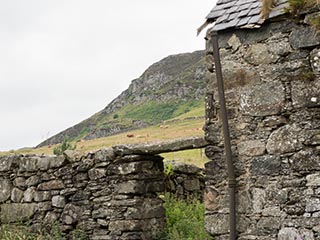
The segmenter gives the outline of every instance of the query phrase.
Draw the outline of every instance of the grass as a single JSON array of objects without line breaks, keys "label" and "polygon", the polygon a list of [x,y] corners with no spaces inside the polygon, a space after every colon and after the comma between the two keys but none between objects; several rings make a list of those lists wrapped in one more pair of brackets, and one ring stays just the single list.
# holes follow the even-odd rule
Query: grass
[{"label": "grass", "polygon": [[36,233],[32,233],[30,227],[26,224],[1,224],[0,227],[0,234],[1,240],[68,240],[66,239],[75,240],[82,240],[86,239],[86,238],[83,232],[79,230],[74,230],[71,234],[69,238],[65,237],[60,230],[58,226],[59,225],[53,224],[52,229],[48,232]]},{"label": "grass", "polygon": [[164,198],[164,205],[166,212],[167,222],[166,231],[162,235],[157,238],[157,240],[207,240],[212,239],[209,234],[205,230],[204,225],[205,209],[204,204],[197,200],[183,201],[185,200],[178,200],[173,196],[168,193],[166,193],[163,198]]},{"label": "grass", "polygon": [[[102,138],[95,139],[82,142],[77,142],[76,146],[77,146],[76,150],[83,153],[100,149],[101,148],[122,144],[132,144],[148,142],[161,141],[183,138],[204,136],[204,133],[202,129],[204,122],[203,118],[190,119],[186,119],[187,117],[198,116],[193,114],[189,116],[186,112],[185,118],[181,117],[177,118],[172,121],[164,122],[163,124],[168,126],[168,128],[160,128],[160,124],[149,127]],[[204,155],[203,150],[195,149],[191,150],[162,154],[166,159],[179,161],[187,163],[192,163],[201,168],[207,160]],[[39,148],[32,148],[13,151],[5,152],[0,152],[0,155],[17,154],[53,154],[53,150],[57,145],[47,146]],[[193,112],[201,114],[201,110],[195,109]],[[126,134],[133,134],[134,138],[128,138]]]}]

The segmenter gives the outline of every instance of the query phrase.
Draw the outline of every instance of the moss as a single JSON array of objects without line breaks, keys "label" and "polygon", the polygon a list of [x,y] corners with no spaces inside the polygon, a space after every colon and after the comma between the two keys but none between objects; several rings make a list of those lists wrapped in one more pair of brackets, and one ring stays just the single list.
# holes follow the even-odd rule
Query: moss
[{"label": "moss", "polygon": [[285,9],[285,12],[292,14],[294,16],[296,16],[302,12],[303,12],[309,9],[317,7],[320,3],[319,0],[289,0],[289,8]]}]

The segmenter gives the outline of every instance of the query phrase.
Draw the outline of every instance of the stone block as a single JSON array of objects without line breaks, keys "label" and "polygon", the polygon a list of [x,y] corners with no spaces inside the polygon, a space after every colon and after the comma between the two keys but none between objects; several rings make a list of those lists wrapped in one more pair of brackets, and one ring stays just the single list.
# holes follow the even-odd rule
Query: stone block
[{"label": "stone block", "polygon": [[65,188],[65,187],[62,181],[60,180],[50,180],[52,181],[45,182],[38,185],[38,190],[42,191],[53,190],[60,190]]},{"label": "stone block", "polygon": [[262,156],[253,158],[250,169],[252,174],[255,176],[266,175],[278,175],[280,172],[281,160],[279,156],[271,155],[266,155]]},{"label": "stone block", "polygon": [[34,186],[40,183],[40,179],[39,177],[35,175],[36,176],[33,176],[29,177],[26,181],[25,179],[25,183],[28,187],[33,186]]},{"label": "stone block", "polygon": [[258,232],[262,235],[269,235],[278,233],[279,230],[281,225],[281,219],[278,217],[261,217],[257,224],[257,228]]},{"label": "stone block", "polygon": [[45,159],[46,157],[48,162],[49,160],[49,168],[60,168],[66,165],[67,163],[68,165],[68,160],[63,156],[46,156]]},{"label": "stone block", "polygon": [[307,48],[319,45],[320,43],[320,38],[316,31],[313,27],[299,26],[301,27],[294,28],[289,37],[289,41],[292,47],[292,48],[296,49]]},{"label": "stone block", "polygon": [[95,152],[94,157],[94,158],[96,162],[96,163],[101,162],[109,162],[113,161],[116,157],[116,156],[112,148],[104,148],[102,149],[101,149]]},{"label": "stone block", "polygon": [[0,159],[0,172],[3,172],[8,171],[14,168],[15,163],[19,160],[19,157],[16,155],[12,155],[14,156],[1,156]]},{"label": "stone block", "polygon": [[263,189],[258,188],[254,188],[251,190],[252,200],[252,207],[254,212],[257,213],[261,213],[265,205],[266,201],[266,191]]},{"label": "stone block", "polygon": [[290,227],[280,229],[278,235],[278,240],[291,240],[295,239],[308,240],[313,240],[315,239],[312,231],[305,229],[298,229]]},{"label": "stone block", "polygon": [[11,193],[11,201],[15,203],[20,203],[23,197],[24,193],[23,191],[17,188],[14,188]]},{"label": "stone block", "polygon": [[207,231],[208,232],[213,236],[225,234],[228,234],[229,230],[229,216],[225,214],[215,214],[211,215],[206,215],[205,218],[205,227]]},{"label": "stone block", "polygon": [[320,156],[314,149],[308,148],[309,149],[304,149],[294,154],[291,159],[292,164],[292,168],[297,171],[305,171],[320,170]]},{"label": "stone block", "polygon": [[10,181],[6,179],[0,179],[0,203],[2,203],[6,201],[10,198],[12,189],[13,189],[13,187]]},{"label": "stone block", "polygon": [[100,179],[104,177],[106,177],[106,169],[102,168],[92,168],[94,169],[90,169],[88,172],[88,175],[90,180],[95,180]]},{"label": "stone block", "polygon": [[320,86],[320,79],[316,79],[312,81],[310,81],[304,80],[306,81],[293,81],[292,84],[292,91],[291,89],[292,100],[293,106],[296,108],[309,107],[315,107],[320,106],[320,90],[319,92]]},{"label": "stone block", "polygon": [[150,161],[140,161],[140,162],[120,163],[114,165],[109,167],[108,170],[108,175],[117,175],[115,174],[123,175],[134,174],[143,173],[147,173],[151,174],[155,172],[152,169],[154,165],[154,163]]},{"label": "stone block", "polygon": [[139,220],[118,220],[116,221],[110,221],[109,226],[109,230],[112,231],[137,231],[142,230],[142,222]]},{"label": "stone block", "polygon": [[314,174],[310,174],[306,176],[307,183],[306,186],[320,186],[320,173],[316,173]]},{"label": "stone block", "polygon": [[257,85],[248,87],[242,91],[240,98],[240,109],[243,115],[258,116],[265,116],[274,115],[280,113],[285,104],[285,97],[284,88],[280,82],[268,82]]},{"label": "stone block", "polygon": [[274,63],[279,59],[279,55],[275,54],[270,51],[270,47],[268,45],[260,43],[256,43],[258,44],[252,44],[248,50],[246,55],[244,58],[247,62],[253,65],[265,65],[269,64]]},{"label": "stone block", "polygon": [[123,182],[116,185],[116,189],[115,191],[119,194],[143,194],[146,192],[146,188],[145,183],[146,182],[142,181],[130,180],[132,181]]},{"label": "stone block", "polygon": [[33,201],[34,200],[35,192],[36,192],[35,187],[31,187],[27,189],[24,193],[24,197],[23,201],[25,202],[29,202],[28,203]]},{"label": "stone block", "polygon": [[272,133],[269,138],[267,142],[266,148],[268,153],[273,154],[283,154],[297,151],[303,148],[303,143],[307,137],[305,134],[305,131],[295,124],[291,124],[293,125],[286,125],[279,128],[273,132]]},{"label": "stone block", "polygon": [[61,216],[61,220],[63,224],[70,225],[71,225],[77,222],[80,218],[83,211],[81,207],[79,206],[74,205],[70,203],[66,204],[63,210],[63,212]]},{"label": "stone block", "polygon": [[237,144],[238,151],[239,155],[252,156],[259,156],[264,154],[266,149],[266,147],[265,143],[260,140],[251,140],[247,141],[243,141]]},{"label": "stone block", "polygon": [[4,223],[11,223],[15,222],[20,223],[18,222],[29,220],[34,215],[37,210],[37,204],[33,203],[22,203],[24,204],[16,203],[12,203],[8,204],[2,204],[1,207],[1,213],[0,211],[1,217],[1,222]]},{"label": "stone block", "polygon": [[19,188],[23,190],[25,190],[27,188],[26,179],[25,177],[16,177],[13,182],[13,184],[14,186]]},{"label": "stone block", "polygon": [[195,179],[197,178],[193,179],[188,179],[184,181],[183,185],[185,190],[190,191],[199,191],[200,189],[200,183],[199,179]]},{"label": "stone block", "polygon": [[50,191],[36,191],[34,194],[34,200],[37,202],[41,202],[51,200],[51,195]]},{"label": "stone block", "polygon": [[312,212],[310,213],[320,211],[320,199],[316,198],[311,198],[313,199],[307,199],[306,203],[306,207],[305,211],[308,212]]},{"label": "stone block", "polygon": [[66,204],[66,200],[65,197],[58,195],[57,196],[53,196],[52,199],[52,206],[55,207],[60,208],[64,208]]}]

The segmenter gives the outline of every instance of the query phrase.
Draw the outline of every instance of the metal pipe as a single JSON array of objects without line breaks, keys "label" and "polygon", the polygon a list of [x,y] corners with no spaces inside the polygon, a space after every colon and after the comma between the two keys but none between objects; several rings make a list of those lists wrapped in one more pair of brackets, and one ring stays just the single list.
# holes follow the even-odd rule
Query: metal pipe
[{"label": "metal pipe", "polygon": [[230,236],[230,240],[236,240],[237,235],[236,226],[236,207],[235,198],[236,182],[232,157],[231,145],[229,128],[227,112],[225,97],[224,88],[220,58],[218,40],[218,34],[215,30],[212,34],[213,49],[213,53],[215,65],[215,69],[216,73],[219,96],[220,107],[222,123],[224,138],[224,142],[226,158],[227,163],[228,175],[228,183],[229,189],[230,203],[229,207],[230,209],[229,216]]}]

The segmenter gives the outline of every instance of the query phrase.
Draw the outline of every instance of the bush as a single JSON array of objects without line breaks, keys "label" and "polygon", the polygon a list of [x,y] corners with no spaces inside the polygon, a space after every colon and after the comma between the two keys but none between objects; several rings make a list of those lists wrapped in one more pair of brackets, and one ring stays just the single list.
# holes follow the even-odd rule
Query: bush
[{"label": "bush", "polygon": [[76,149],[76,145],[74,143],[74,145],[68,140],[70,139],[65,139],[62,143],[53,149],[53,154],[58,155],[62,155],[64,151],[68,150],[72,150]]},{"label": "bush", "polygon": [[182,200],[178,200],[172,195],[166,193],[164,197],[164,206],[166,210],[167,224],[167,228],[165,232],[160,236],[155,239],[162,240],[207,240],[212,239],[210,235],[205,231],[204,224],[204,217],[205,211],[204,204],[197,200],[187,201]]}]

